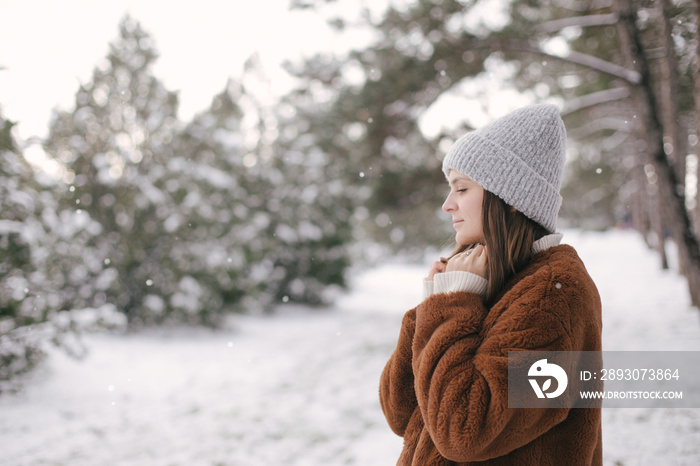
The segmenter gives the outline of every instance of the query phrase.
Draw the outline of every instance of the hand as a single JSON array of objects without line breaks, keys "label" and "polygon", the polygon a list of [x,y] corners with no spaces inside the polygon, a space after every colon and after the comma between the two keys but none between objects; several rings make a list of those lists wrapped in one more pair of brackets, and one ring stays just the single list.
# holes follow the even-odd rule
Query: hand
[{"label": "hand", "polygon": [[456,255],[449,260],[444,271],[464,271],[476,274],[484,278],[487,278],[487,270],[488,255],[486,249],[483,245],[480,244],[475,247]]},{"label": "hand", "polygon": [[435,261],[432,265],[429,272],[428,277],[427,275],[426,280],[432,281],[434,278],[435,274],[444,272],[446,267],[447,260],[445,258],[441,258],[439,261]]}]

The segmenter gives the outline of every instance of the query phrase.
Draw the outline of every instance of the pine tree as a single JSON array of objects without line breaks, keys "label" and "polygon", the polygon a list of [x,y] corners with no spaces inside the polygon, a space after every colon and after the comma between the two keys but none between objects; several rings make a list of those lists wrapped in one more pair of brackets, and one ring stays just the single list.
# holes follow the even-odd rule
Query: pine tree
[{"label": "pine tree", "polygon": [[97,244],[101,261],[118,276],[115,284],[105,291],[108,300],[128,315],[130,323],[135,324],[154,317],[147,314],[143,299],[148,295],[164,296],[171,281],[178,279],[161,266],[173,247],[172,238],[163,231],[163,222],[172,210],[172,200],[157,186],[166,173],[166,164],[172,155],[170,145],[177,129],[177,96],[167,90],[151,73],[151,67],[157,56],[152,40],[139,24],[127,16],[120,24],[120,39],[110,45],[106,68],[95,68],[91,81],[81,86],[76,96],[75,110],[68,112],[57,112],[52,122],[46,149],[74,175],[74,181],[62,202],[63,206],[76,208],[101,225],[102,233]]},{"label": "pine tree", "polygon": [[[241,126],[244,115],[240,105],[241,100],[250,100],[240,85],[230,80],[223,91],[214,98],[209,109],[197,115],[176,137],[174,148],[176,153],[168,163],[168,178],[164,180],[164,189],[173,197],[176,210],[164,221],[169,233],[178,237],[177,246],[164,266],[179,271],[196,282],[201,296],[199,306],[207,313],[224,308],[239,311],[264,310],[270,301],[264,292],[266,276],[253,273],[256,265],[264,260],[267,249],[264,230],[269,223],[262,194],[266,191],[252,161],[255,157],[246,146]],[[182,306],[189,302],[183,286],[169,305]],[[215,320],[214,314],[207,319]]]},{"label": "pine tree", "polygon": [[16,329],[32,323],[43,321],[41,313],[28,312],[21,304],[28,292],[29,282],[28,277],[34,272],[30,239],[26,233],[33,214],[37,197],[36,191],[28,189],[27,185],[31,177],[31,170],[19,152],[12,137],[11,130],[14,124],[0,116],[0,204],[3,208],[0,212],[0,383],[28,370],[41,360],[44,354],[39,344],[21,341],[15,335]]},{"label": "pine tree", "polygon": [[[127,17],[120,26],[120,39],[111,46],[107,68],[96,69],[91,82],[82,85],[77,94],[75,110],[56,114],[46,150],[66,166],[75,179],[62,202],[100,224],[101,234],[95,239],[96,257],[117,277],[102,293],[128,316],[131,326],[170,321],[219,325],[226,312],[266,309],[284,300],[321,303],[326,285],[342,285],[348,260],[344,249],[352,234],[344,226],[349,214],[344,208],[336,210],[334,201],[347,198],[337,193],[324,197],[325,168],[305,164],[315,157],[290,155],[295,145],[270,135],[277,130],[275,110],[258,104],[242,86],[231,81],[208,108],[182,128],[176,119],[177,97],[151,75],[150,68],[157,55],[151,40],[136,22]],[[260,136],[255,143],[247,142],[241,124],[245,118]]]},{"label": "pine tree", "polygon": [[72,211],[60,210],[55,201],[59,186],[52,180],[31,168],[15,143],[10,132],[13,124],[0,116],[0,204],[2,208],[0,212],[0,392],[16,388],[16,376],[29,371],[43,359],[49,346],[58,346],[73,356],[80,357],[87,351],[79,336],[85,331],[120,326],[121,322],[113,306],[94,298],[94,288],[86,284],[98,280],[107,287],[111,279],[108,271],[105,276],[101,266],[90,260],[93,251],[91,241],[99,231],[99,225]]},{"label": "pine tree", "polygon": [[268,157],[262,158],[260,173],[267,191],[263,194],[269,214],[268,234],[273,240],[268,254],[275,300],[322,304],[329,300],[326,291],[329,286],[345,287],[345,271],[350,264],[349,247],[354,239],[351,219],[355,208],[356,189],[346,182],[344,165],[333,159],[328,146],[327,134],[320,134],[314,131],[319,115],[326,115],[323,102],[306,93],[289,95],[273,110],[275,117],[274,139],[270,144]]}]

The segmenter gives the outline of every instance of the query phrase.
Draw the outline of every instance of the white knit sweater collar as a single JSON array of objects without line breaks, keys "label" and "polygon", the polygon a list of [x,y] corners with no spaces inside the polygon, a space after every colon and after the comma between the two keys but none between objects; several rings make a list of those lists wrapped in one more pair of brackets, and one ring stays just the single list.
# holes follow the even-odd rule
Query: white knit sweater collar
[{"label": "white knit sweater collar", "polygon": [[[486,279],[478,275],[464,271],[453,271],[440,273],[435,275],[434,280],[425,279],[423,282],[423,295],[424,299],[435,293],[445,293],[459,291],[464,291],[473,292],[484,297],[489,283]],[[555,233],[543,237],[533,243],[533,252],[536,254],[560,243],[563,236],[563,233]]]},{"label": "white knit sweater collar", "polygon": [[533,243],[533,251],[535,254],[545,250],[553,246],[559,245],[562,239],[563,234],[558,232],[556,233],[550,234],[543,237]]}]

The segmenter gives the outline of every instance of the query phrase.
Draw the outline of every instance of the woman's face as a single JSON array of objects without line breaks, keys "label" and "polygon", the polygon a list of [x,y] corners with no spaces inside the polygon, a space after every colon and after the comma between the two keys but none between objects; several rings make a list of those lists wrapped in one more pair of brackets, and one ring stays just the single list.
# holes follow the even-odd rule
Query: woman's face
[{"label": "woman's face", "polygon": [[484,243],[482,219],[482,205],[484,193],[484,189],[465,175],[455,170],[450,170],[448,178],[450,188],[450,192],[442,207],[444,211],[452,215],[453,225],[456,231],[456,240],[458,244],[464,245],[476,243]]}]

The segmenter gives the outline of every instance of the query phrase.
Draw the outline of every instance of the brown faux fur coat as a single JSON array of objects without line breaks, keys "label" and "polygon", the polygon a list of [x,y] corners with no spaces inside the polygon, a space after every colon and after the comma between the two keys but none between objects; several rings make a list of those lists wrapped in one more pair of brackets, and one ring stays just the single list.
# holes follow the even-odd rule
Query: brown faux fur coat
[{"label": "brown faux fur coat", "polygon": [[380,387],[381,406],[392,430],[404,438],[404,447],[397,464],[420,466],[447,465],[602,465],[602,437],[600,408],[515,409],[507,407],[507,358],[509,350],[582,351],[601,351],[601,297],[574,248],[561,244],[536,254],[529,265],[507,285],[500,299],[489,309],[485,308],[482,298],[472,292],[436,293],[404,315],[397,347],[382,373]]}]

